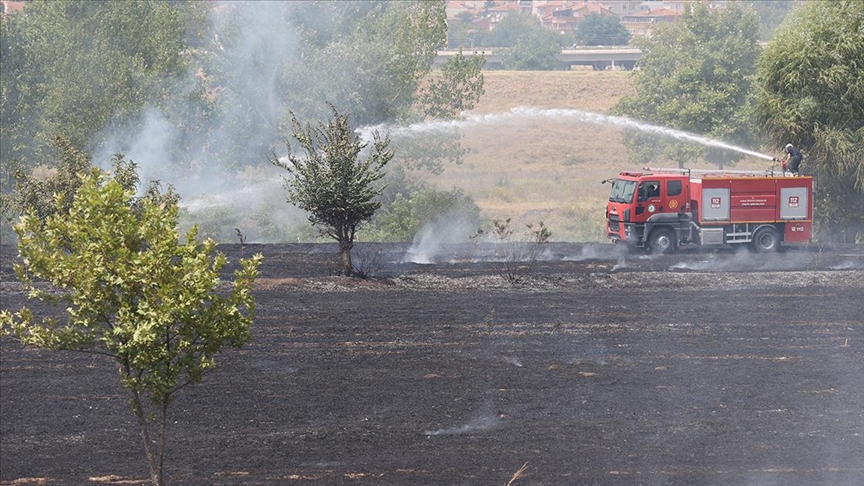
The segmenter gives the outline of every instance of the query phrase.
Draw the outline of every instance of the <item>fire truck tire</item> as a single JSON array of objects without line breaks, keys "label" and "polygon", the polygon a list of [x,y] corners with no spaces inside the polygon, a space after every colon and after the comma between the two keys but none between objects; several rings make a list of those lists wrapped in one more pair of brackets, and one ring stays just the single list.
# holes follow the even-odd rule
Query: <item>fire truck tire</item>
[{"label": "fire truck tire", "polygon": [[780,245],[780,237],[778,231],[773,227],[763,227],[755,232],[752,242],[753,246],[756,251],[760,253],[765,253],[777,251]]},{"label": "fire truck tire", "polygon": [[676,247],[672,231],[667,228],[657,228],[651,232],[649,243],[649,248],[652,253],[658,254],[662,253],[664,254],[673,252]]}]

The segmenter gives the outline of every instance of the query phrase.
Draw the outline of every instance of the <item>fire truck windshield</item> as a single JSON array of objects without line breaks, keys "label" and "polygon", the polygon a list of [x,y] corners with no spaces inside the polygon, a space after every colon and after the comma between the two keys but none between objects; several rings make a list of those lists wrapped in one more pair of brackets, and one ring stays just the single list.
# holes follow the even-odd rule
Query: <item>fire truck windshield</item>
[{"label": "fire truck windshield", "polygon": [[631,203],[634,195],[637,183],[633,181],[624,180],[620,179],[616,179],[613,183],[609,200],[610,202],[627,203]]}]

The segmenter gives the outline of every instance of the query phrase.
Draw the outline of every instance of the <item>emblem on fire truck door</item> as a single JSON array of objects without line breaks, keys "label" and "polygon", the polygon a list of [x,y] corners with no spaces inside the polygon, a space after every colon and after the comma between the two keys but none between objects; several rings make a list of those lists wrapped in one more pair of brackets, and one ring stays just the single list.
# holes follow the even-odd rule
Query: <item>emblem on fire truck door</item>
[{"label": "emblem on fire truck door", "polygon": [[655,212],[656,209],[654,204],[652,204],[648,206],[648,212],[651,213]]},{"label": "emblem on fire truck door", "polygon": [[678,201],[673,199],[669,201],[668,205],[670,209],[677,209],[679,203],[678,202]]}]

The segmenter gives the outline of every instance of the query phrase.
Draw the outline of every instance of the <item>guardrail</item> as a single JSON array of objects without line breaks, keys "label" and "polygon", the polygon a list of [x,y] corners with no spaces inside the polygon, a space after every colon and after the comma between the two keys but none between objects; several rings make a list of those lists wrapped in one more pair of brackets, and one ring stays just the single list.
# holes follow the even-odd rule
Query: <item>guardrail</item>
[{"label": "guardrail", "polygon": [[[569,69],[575,65],[586,65],[598,70],[613,68],[632,69],[643,54],[640,49],[626,46],[600,47],[597,47],[566,49],[562,50],[558,56],[562,69]],[[486,58],[486,69],[502,69],[504,56],[501,49],[462,49],[463,55],[481,54]],[[442,50],[437,53],[434,65],[439,66],[458,53],[458,50]]]}]

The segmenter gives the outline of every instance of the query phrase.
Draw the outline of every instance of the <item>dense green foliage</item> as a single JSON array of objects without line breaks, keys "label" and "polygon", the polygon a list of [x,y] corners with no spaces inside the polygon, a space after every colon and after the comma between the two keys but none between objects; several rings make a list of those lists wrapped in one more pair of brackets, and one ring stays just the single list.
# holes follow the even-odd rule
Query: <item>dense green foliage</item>
[{"label": "dense green foliage", "polygon": [[[636,94],[622,99],[614,109],[615,113],[729,142],[752,146],[756,132],[751,115],[751,86],[759,50],[757,43],[757,20],[752,10],[739,8],[735,3],[729,3],[725,9],[711,11],[704,4],[696,3],[675,23],[659,25],[651,38],[639,40],[638,45],[645,53],[638,65],[641,69],[635,73]],[[640,134],[628,134],[625,141],[633,159],[641,163],[660,160],[673,160],[681,165],[700,156],[721,166],[737,160],[741,156],[734,152],[714,150],[691,144],[687,145]]]},{"label": "dense green foliage", "polygon": [[2,16],[2,96],[0,102],[2,113],[2,145],[0,161],[19,159],[32,166],[35,157],[42,155],[53,136],[63,134],[75,148],[89,153],[105,140],[98,135],[108,125],[128,122],[146,103],[165,104],[169,98],[169,82],[185,71],[183,34],[184,25],[178,11],[168,3],[157,1],[115,2],[58,0],[50,2],[29,2],[23,14]]},{"label": "dense green foliage", "polygon": [[430,72],[436,52],[447,41],[444,2],[303,2],[229,3],[218,6],[209,2],[115,2],[59,0],[55,2],[33,2],[20,14],[2,17],[2,160],[21,160],[29,169],[50,158],[44,150],[52,137],[61,133],[78,149],[91,154],[114,136],[140,131],[144,122],[143,109],[156,109],[172,129],[171,152],[180,167],[206,159],[209,166],[232,167],[260,162],[259,154],[271,151],[279,140],[282,127],[290,123],[289,111],[309,119],[327,117],[326,99],[348,109],[358,125],[409,120],[418,101],[421,80]]},{"label": "dense green foliage", "polygon": [[[385,212],[376,217],[377,231],[383,240],[396,241],[413,241],[423,229],[432,225],[452,232],[461,227],[467,230],[464,235],[453,235],[453,242],[459,241],[461,237],[469,236],[481,223],[481,211],[474,201],[462,191],[458,189],[443,191],[431,189],[420,189],[409,194],[397,193],[395,199]],[[447,237],[441,237],[442,241]]]},{"label": "dense green foliage", "polygon": [[775,30],[784,20],[787,14],[798,5],[808,0],[773,0],[769,1],[761,0],[738,0],[741,5],[754,9],[759,19],[759,37],[760,41],[769,41],[773,38]]},{"label": "dense green foliage", "polygon": [[434,76],[420,92],[419,101],[423,107],[425,117],[436,119],[454,119],[463,112],[472,109],[484,93],[484,79],[481,71],[485,64],[485,58],[478,56],[466,57],[461,50],[444,64],[441,69],[440,76]]},{"label": "dense green foliage", "polygon": [[511,14],[502,21],[498,28],[507,27],[506,21],[512,18],[517,26],[521,25],[527,27],[515,36],[515,43],[506,50],[504,57],[504,68],[514,70],[554,70],[559,68],[559,63],[557,57],[561,51],[558,34],[542,26],[537,18],[532,16],[527,18],[523,16]]},{"label": "dense green foliage", "polygon": [[290,175],[285,178],[285,187],[288,192],[288,201],[308,212],[309,221],[325,235],[339,242],[341,257],[341,270],[347,277],[354,273],[351,256],[357,230],[374,215],[381,205],[376,199],[384,189],[376,184],[385,176],[383,169],[395,154],[388,149],[389,138],[381,138],[377,131],[373,133],[373,148],[364,161],[360,159],[361,152],[370,144],[360,141],[359,136],[352,131],[347,114],[341,114],[332,106],[333,115],[328,123],[302,124],[294,117],[292,134],[305,156],[299,156],[292,151],[288,142],[287,162],[274,155],[270,162],[288,171]]},{"label": "dense green foliage", "polygon": [[[329,115],[327,100],[353,114],[351,121],[358,126],[413,123],[432,118],[452,118],[472,108],[483,92],[482,58],[459,56],[442,67],[441,74],[429,77],[436,52],[447,41],[444,1],[247,2],[171,1],[112,2],[59,0],[55,2],[29,2],[22,13],[0,17],[0,185],[5,235],[11,233],[6,222],[18,216],[8,202],[23,181],[36,181],[45,174],[54,174],[56,159],[50,142],[59,135],[99,167],[108,167],[112,153],[124,152],[140,163],[142,177],[161,179],[193,195],[207,186],[207,193],[225,193],[236,174],[258,165],[278,146],[294,112],[301,119],[324,119]],[[457,136],[447,135],[395,142],[406,166],[440,172],[445,162],[460,163],[464,152]],[[216,203],[206,205],[208,211],[232,216],[237,225],[254,224],[258,233],[281,234],[278,223],[244,215]],[[292,228],[290,238],[308,234],[308,227]],[[226,232],[211,225],[203,229],[214,235]]]},{"label": "dense green foliage", "polygon": [[517,12],[512,12],[501,20],[492,32],[484,33],[478,40],[479,46],[504,48],[504,65],[506,69],[517,70],[552,70],[560,68],[557,57],[561,50],[559,34],[544,27],[536,16]]},{"label": "dense green foliage", "polygon": [[4,310],[0,316],[3,333],[14,335],[25,344],[57,350],[88,351],[111,356],[118,365],[122,384],[130,391],[131,405],[142,432],[153,484],[162,484],[168,406],[181,388],[200,381],[205,371],[215,365],[215,356],[224,345],[239,346],[249,341],[254,302],[251,292],[261,255],[242,261],[232,289],[226,296],[216,292],[220,272],[226,263],[225,255],[217,254],[213,240],[198,242],[193,229],[182,243],[176,230],[178,210],[176,200],[153,194],[137,198],[119,182],[94,169],[82,175],[71,205],[60,196],[51,214],[43,218],[31,211],[15,228],[19,238],[19,252],[24,263],[15,266],[15,271],[32,298],[66,308],[65,320],[49,315],[39,321],[27,307],[14,314]]},{"label": "dense green foliage", "polygon": [[818,218],[824,238],[831,236],[848,241],[864,237],[864,0],[845,0],[834,2],[807,2],[789,15],[761,56],[758,66],[757,114],[777,148],[790,143],[805,151],[803,171],[817,176]]},{"label": "dense green foliage", "polygon": [[464,11],[456,14],[455,19],[448,20],[447,41],[447,47],[451,49],[468,48],[474,48],[478,37],[483,35],[482,31],[478,30],[474,24],[474,17],[470,12]]},{"label": "dense green foliage", "polygon": [[446,43],[446,13],[442,2],[325,2],[297,5],[296,9],[301,56],[294,57],[283,72],[288,96],[297,97],[288,103],[291,111],[307,118],[323,119],[327,113],[323,100],[329,100],[352,114],[355,123],[362,125],[404,120],[408,117],[422,79],[430,70],[437,52]]},{"label": "dense green foliage", "polygon": [[598,14],[591,14],[578,24],[575,35],[576,39],[579,44],[584,46],[615,45],[626,45],[632,36],[620,21],[618,17],[609,16]]},{"label": "dense green foliage", "polygon": [[25,169],[19,161],[11,161],[8,168],[12,179],[13,190],[5,192],[0,197],[6,224],[12,225],[20,217],[31,211],[39,218],[43,219],[57,212],[69,212],[76,192],[82,182],[80,175],[89,171],[91,167],[90,160],[84,153],[74,148],[68,140],[59,136],[54,139],[52,144],[57,153],[58,161],[55,169],[37,177]]}]

